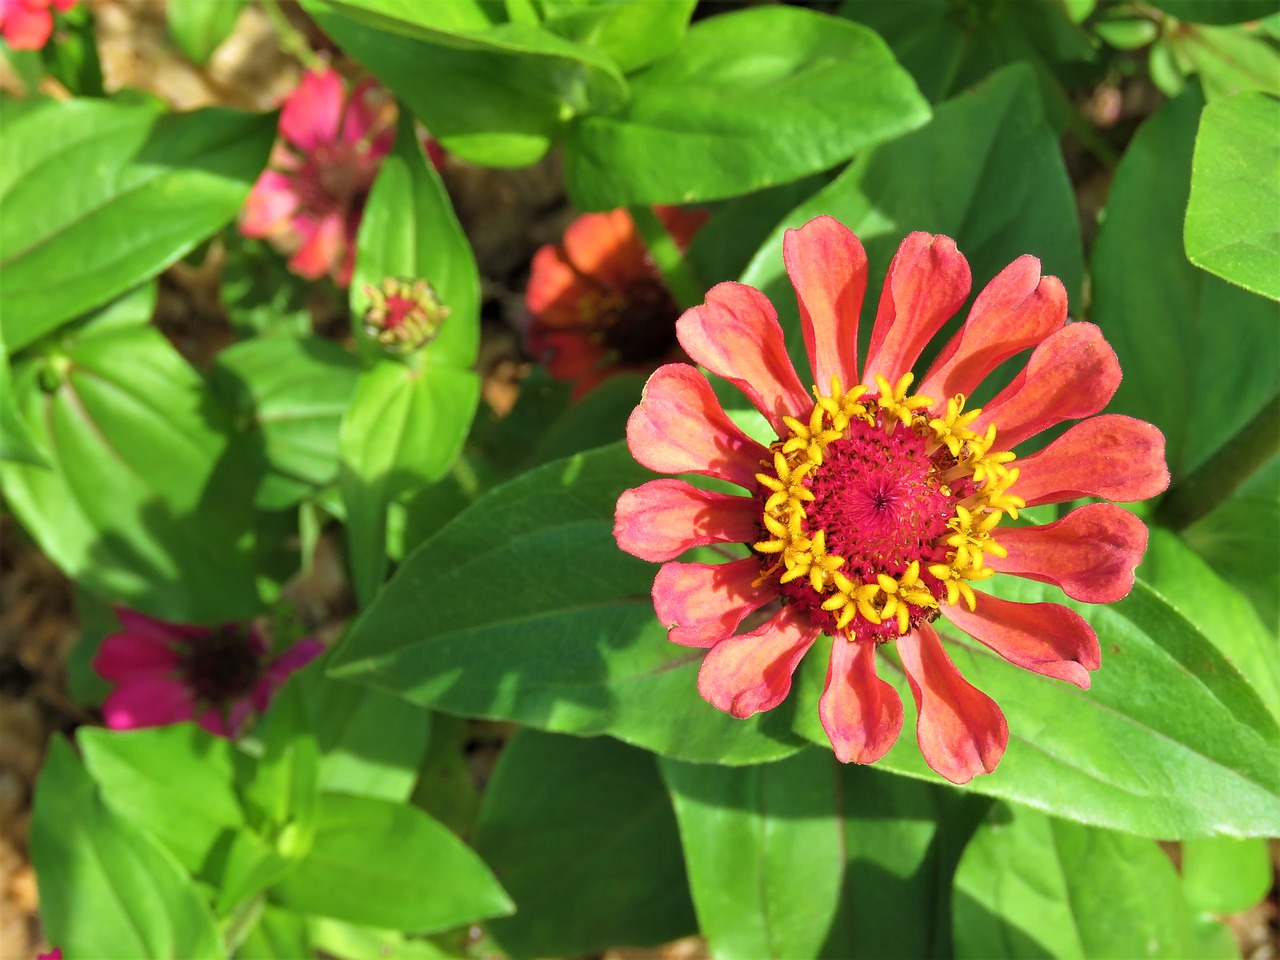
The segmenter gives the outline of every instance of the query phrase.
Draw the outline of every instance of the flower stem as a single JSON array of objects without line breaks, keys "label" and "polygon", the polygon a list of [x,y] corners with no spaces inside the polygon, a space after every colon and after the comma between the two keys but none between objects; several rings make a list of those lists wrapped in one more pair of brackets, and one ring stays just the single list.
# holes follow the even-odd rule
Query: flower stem
[{"label": "flower stem", "polygon": [[695,306],[703,302],[706,288],[697,278],[689,266],[678,246],[649,206],[635,206],[628,209],[633,221],[668,288],[682,310]]},{"label": "flower stem", "polygon": [[1172,486],[1155,511],[1154,520],[1176,531],[1181,531],[1210,512],[1244,482],[1257,469],[1280,450],[1280,393],[1269,400],[1253,418],[1204,463]]}]

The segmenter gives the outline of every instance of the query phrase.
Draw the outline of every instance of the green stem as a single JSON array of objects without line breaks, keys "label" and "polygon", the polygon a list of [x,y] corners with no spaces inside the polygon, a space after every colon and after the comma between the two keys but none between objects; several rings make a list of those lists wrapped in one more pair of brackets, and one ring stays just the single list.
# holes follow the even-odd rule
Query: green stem
[{"label": "green stem", "polygon": [[1191,473],[1173,485],[1156,510],[1154,517],[1157,522],[1176,531],[1181,531],[1210,512],[1246,480],[1255,471],[1280,450],[1280,393],[1265,404],[1254,417],[1210,458]]},{"label": "green stem", "polygon": [[281,9],[278,0],[260,0],[261,8],[268,19],[277,35],[280,47],[297,60],[308,70],[319,70],[325,66],[325,62],[310,46],[303,34],[291,23]]},{"label": "green stem", "polygon": [[649,206],[636,206],[628,208],[638,231],[670,291],[682,310],[701,304],[704,300],[706,288],[693,273],[677,244]]}]

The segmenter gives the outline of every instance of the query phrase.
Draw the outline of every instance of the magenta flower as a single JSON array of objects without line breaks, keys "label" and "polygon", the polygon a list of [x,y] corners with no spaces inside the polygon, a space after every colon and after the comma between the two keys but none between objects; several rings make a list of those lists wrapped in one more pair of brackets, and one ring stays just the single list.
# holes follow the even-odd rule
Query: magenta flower
[{"label": "magenta flower", "polygon": [[48,41],[53,29],[53,18],[50,7],[62,12],[69,11],[78,0],[0,0],[0,33],[11,48],[17,50],[28,49],[35,50],[43,48]]},{"label": "magenta flower", "polygon": [[244,236],[267,239],[284,252],[291,253],[289,269],[310,280],[328,274],[342,287],[349,285],[354,263],[356,236],[367,197],[380,165],[394,143],[394,104],[371,80],[358,85],[346,99],[343,81],[332,69],[309,72],[283,105],[279,127],[281,136],[273,151],[270,166],[258,179],[245,202],[240,227]]},{"label": "magenta flower", "polygon": [[107,697],[102,707],[108,728],[120,730],[142,728],[195,720],[212,734],[229,738],[241,732],[251,715],[265,712],[273,695],[286,679],[321,653],[324,645],[312,638],[301,639],[277,657],[268,659],[268,645],[253,625],[236,623],[207,627],[162,621],[117,605],[115,612],[125,630],[106,637],[92,663],[95,671],[118,686]]}]

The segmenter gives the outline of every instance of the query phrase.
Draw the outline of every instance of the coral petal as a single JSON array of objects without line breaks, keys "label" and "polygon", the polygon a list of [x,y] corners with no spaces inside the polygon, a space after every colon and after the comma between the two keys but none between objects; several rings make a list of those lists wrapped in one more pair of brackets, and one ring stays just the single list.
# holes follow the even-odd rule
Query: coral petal
[{"label": "coral petal", "polygon": [[895,743],[902,727],[904,714],[901,700],[892,686],[877,676],[875,668],[875,644],[871,642],[849,641],[837,636],[833,642],[825,689],[819,704],[821,723],[831,741],[836,757],[842,762],[871,763],[882,757]]},{"label": "coral petal", "polygon": [[294,223],[305,240],[289,261],[289,268],[307,279],[317,279],[338,266],[344,246],[345,223],[341,213],[332,213],[317,220],[309,217],[296,217]]},{"label": "coral petal", "polygon": [[337,138],[344,105],[343,82],[335,70],[326,68],[305,73],[299,86],[286,100],[280,117],[280,130],[283,136],[305,152],[310,152],[320,145],[333,143]]},{"label": "coral petal", "polygon": [[121,685],[105,698],[102,709],[107,726],[116,731],[172,724],[193,718],[194,709],[191,694],[178,679],[151,678]]},{"label": "coral petal", "polygon": [[912,368],[926,344],[967,299],[971,283],[971,273],[967,261],[950,238],[916,231],[905,238],[889,267],[877,312],[862,383],[874,388],[876,374],[883,375],[892,384]]},{"label": "coral petal", "polygon": [[857,363],[858,322],[867,284],[867,258],[864,248],[853,232],[830,216],[819,216],[798,229],[790,229],[784,232],[783,255],[786,269],[796,293],[805,343],[816,387],[823,392],[828,390],[833,376],[838,377],[844,390],[848,390],[858,382]]},{"label": "coral petal", "polygon": [[274,170],[266,170],[261,174],[248,195],[241,213],[240,230],[247,237],[262,238],[287,228],[289,219],[300,208],[293,177]]},{"label": "coral petal", "polygon": [[624,207],[607,213],[586,214],[573,221],[565,231],[563,245],[569,262],[581,273],[615,287],[624,287],[637,280],[649,278],[650,270],[646,263],[646,250],[629,213]]},{"label": "coral petal", "polygon": [[917,738],[922,753],[929,766],[952,783],[965,784],[976,775],[993,771],[1004,753],[1008,742],[1008,725],[1002,712],[994,701],[964,679],[955,667],[933,628],[926,622],[898,640],[897,647],[918,711]]},{"label": "coral petal", "polygon": [[917,388],[918,393],[934,398],[944,408],[946,400],[958,394],[970,396],[983,379],[1003,361],[1024,349],[1035,346],[1065,324],[1068,307],[1066,291],[1060,280],[1053,276],[1042,277],[1040,260],[1025,254],[1003,269],[979,294],[962,328],[943,350]]},{"label": "coral petal", "polygon": [[704,304],[686,311],[677,321],[677,337],[689,356],[712,372],[734,384],[769,421],[779,436],[790,433],[782,418],[786,416],[807,416],[814,404],[798,377],[786,351],[784,336],[773,307],[763,293],[751,287],[734,282],[723,282],[709,290]]},{"label": "coral petal", "polygon": [[0,31],[10,47],[15,50],[38,50],[44,47],[52,34],[53,20],[49,11],[19,2],[15,4],[5,3],[0,9],[3,13],[3,25]]},{"label": "coral petal", "polygon": [[988,566],[997,571],[1059,586],[1070,598],[1089,603],[1109,603],[1124,597],[1132,589],[1135,570],[1147,546],[1148,532],[1143,522],[1131,513],[1111,504],[1098,503],[1080,507],[1058,521],[1043,526],[1014,528],[999,531],[999,543],[1009,552],[1007,557],[988,556]]},{"label": "coral petal", "polygon": [[710,212],[702,208],[689,209],[672,206],[654,205],[653,211],[666,231],[671,237],[681,251],[686,251],[697,233],[710,217]]},{"label": "coral petal", "polygon": [[640,403],[629,419],[627,427],[628,446],[638,462],[654,471],[664,473],[697,473],[722,478],[748,489],[754,489],[761,461],[769,461],[768,449],[747,437],[725,414],[710,385],[702,374],[688,364],[671,364],[659,368],[648,380]]},{"label": "coral petal", "polygon": [[755,541],[759,535],[760,508],[755,498],[700,490],[683,481],[661,478],[622,493],[617,503],[614,534],[620,548],[642,559],[655,562],[672,560],[691,547],[714,543]]},{"label": "coral petal", "polygon": [[1018,461],[1019,475],[1013,491],[1030,506],[1063,502],[1086,496],[1094,496],[1120,502],[1132,502],[1148,499],[1166,490],[1171,480],[1165,458],[1165,440],[1160,430],[1150,423],[1122,415],[1100,415],[1076,424],[1044,449]]},{"label": "coral petal", "polygon": [[787,606],[765,624],[749,633],[721,640],[707,654],[699,674],[698,683],[699,692],[708,702],[740,719],[774,707],[784,699],[789,691],[794,670],[819,633],[803,614],[797,613],[794,606]]},{"label": "coral petal", "polygon": [[972,612],[962,603],[945,608],[944,615],[950,622],[1006,659],[1020,667],[1088,689],[1090,684],[1089,671],[1100,666],[1100,646],[1093,628],[1078,613],[1062,605],[1051,603],[1017,603],[975,591],[976,609]]},{"label": "coral petal", "polygon": [[761,571],[759,558],[747,557],[740,560],[719,564],[670,562],[660,567],[653,588],[653,601],[658,618],[669,631],[669,640],[686,646],[707,647],[733,634],[745,616],[758,609],[778,594],[772,578],[759,586],[754,585]]},{"label": "coral petal", "polygon": [[565,258],[557,246],[549,244],[541,247],[534,253],[525,297],[526,305],[536,324],[552,327],[576,326],[584,320],[580,306],[583,301],[598,295],[599,288],[582,277]]},{"label": "coral petal", "polygon": [[1097,327],[1090,323],[1078,322],[1069,324],[1048,337],[1034,350],[1025,368],[1012,383],[987,405],[972,427],[981,435],[991,423],[997,424],[997,438],[1000,449],[1007,450],[1063,420],[1087,418],[1102,409],[1115,393],[1121,378],[1120,368],[1114,352]]}]

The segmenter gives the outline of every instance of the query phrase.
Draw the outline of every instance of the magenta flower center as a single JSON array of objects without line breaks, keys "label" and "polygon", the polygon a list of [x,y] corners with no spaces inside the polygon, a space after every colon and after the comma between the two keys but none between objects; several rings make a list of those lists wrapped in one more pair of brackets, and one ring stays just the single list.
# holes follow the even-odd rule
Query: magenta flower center
[{"label": "magenta flower center", "polygon": [[295,180],[296,188],[303,210],[318,216],[362,207],[377,171],[377,164],[372,160],[367,145],[339,142],[320,144],[303,158],[302,165]]},{"label": "magenta flower center", "polygon": [[932,418],[925,412],[934,402],[924,397],[905,397],[912,378],[908,373],[895,388],[877,377],[880,393],[865,400],[863,386],[843,394],[836,384],[830,397],[819,396],[808,423],[784,417],[791,432],[773,445],[773,472],[758,474],[762,540],[754,545],[763,565],[762,579],[776,576],[783,601],[801,606],[808,618],[831,635],[884,642],[938,616],[941,602],[975,604],[970,582],[992,575],[983,557],[1005,553],[991,534],[1004,512],[1015,517],[1023,501],[1007,492],[1018,473],[1006,467],[1013,454],[992,452],[994,427],[981,437],[968,427],[981,411],[964,412],[962,396],[949,401],[945,415]]},{"label": "magenta flower center", "polygon": [[261,644],[245,630],[235,625],[220,627],[208,636],[192,643],[186,652],[181,667],[183,679],[198,701],[214,706],[227,705],[249,694],[262,675]]}]

